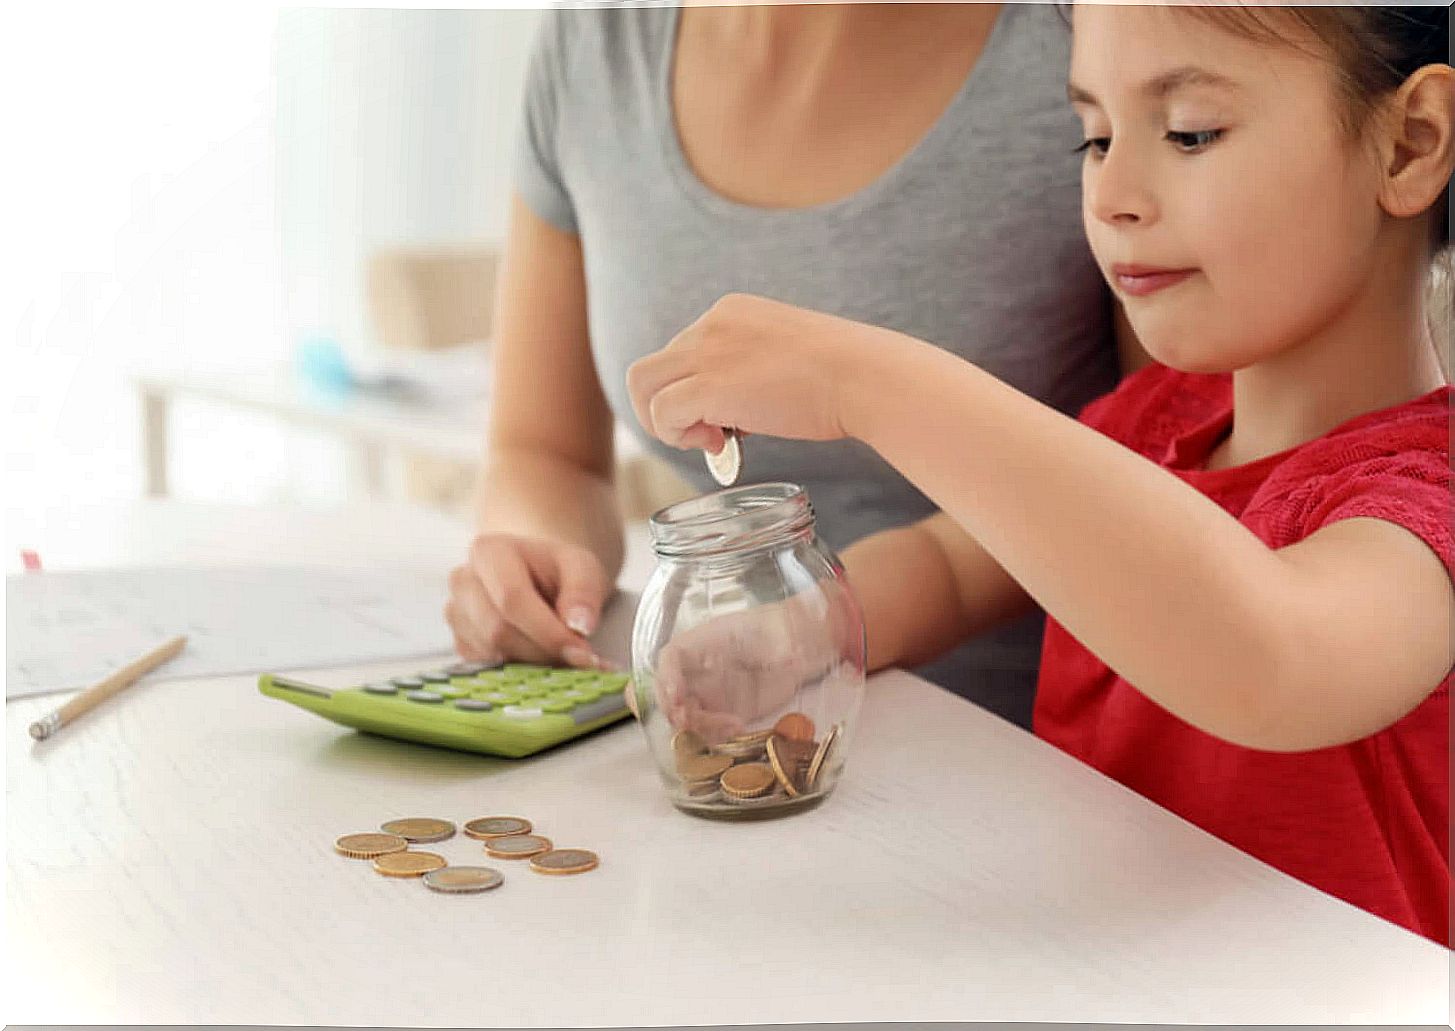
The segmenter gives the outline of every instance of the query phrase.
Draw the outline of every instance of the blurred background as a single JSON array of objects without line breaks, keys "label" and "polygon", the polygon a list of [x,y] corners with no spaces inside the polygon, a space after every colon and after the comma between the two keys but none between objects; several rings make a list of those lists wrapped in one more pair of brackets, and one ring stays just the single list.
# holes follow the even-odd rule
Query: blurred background
[{"label": "blurred background", "polygon": [[[458,512],[464,504],[483,431],[495,262],[503,232],[522,83],[540,10],[299,9],[131,4],[85,11],[28,4],[7,33],[4,79],[27,160],[12,163],[11,288],[0,301],[12,333],[5,346],[7,507],[153,496],[201,502],[330,504],[362,498],[407,499]],[[651,506],[639,490],[633,507]]]}]

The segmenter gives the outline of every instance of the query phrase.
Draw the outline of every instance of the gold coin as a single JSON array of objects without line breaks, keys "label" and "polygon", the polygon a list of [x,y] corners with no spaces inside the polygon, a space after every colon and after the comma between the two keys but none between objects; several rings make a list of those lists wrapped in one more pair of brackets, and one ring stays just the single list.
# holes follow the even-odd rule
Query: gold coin
[{"label": "gold coin", "polygon": [[487,840],[497,837],[529,833],[532,829],[531,822],[522,818],[506,816],[473,819],[464,824],[464,833],[468,836],[481,840]]},{"label": "gold coin", "polygon": [[518,834],[491,838],[484,843],[485,851],[493,857],[511,859],[528,858],[551,850],[553,846],[550,840],[542,836],[531,834]]},{"label": "gold coin", "polygon": [[767,754],[771,768],[779,783],[789,795],[796,796],[800,793],[798,779],[808,758],[811,743],[798,741],[776,735],[768,740]]},{"label": "gold coin", "polygon": [[428,843],[446,840],[454,835],[456,828],[452,822],[434,818],[405,818],[390,821],[380,825],[383,831],[403,837],[412,843]]},{"label": "gold coin", "polygon": [[840,724],[834,724],[819,745],[808,767],[805,777],[806,789],[811,790],[815,785],[820,774],[823,769],[840,733]]},{"label": "gold coin", "polygon": [[447,866],[436,870],[425,873],[422,879],[425,886],[438,892],[449,893],[472,893],[484,891],[498,887],[503,881],[503,875],[493,868],[480,866]]},{"label": "gold coin", "polygon": [[672,746],[674,753],[679,759],[704,754],[707,750],[707,745],[703,738],[693,731],[684,729],[673,735]]},{"label": "gold coin", "polygon": [[712,746],[712,754],[726,755],[737,761],[762,759],[765,748],[764,743],[760,742],[740,741],[734,740]]},{"label": "gold coin", "polygon": [[352,858],[372,859],[385,854],[403,852],[408,846],[409,842],[400,835],[372,832],[345,835],[336,840],[335,851]]},{"label": "gold coin", "polygon": [[547,874],[570,874],[581,873],[593,869],[599,865],[599,858],[595,853],[585,849],[567,848],[548,851],[530,858],[530,868],[537,872]]},{"label": "gold coin", "polygon": [[742,808],[767,807],[784,802],[790,797],[779,785],[775,784],[774,790],[770,793],[755,797],[736,797],[726,792],[722,793],[720,797],[723,802],[729,805]]},{"label": "gold coin", "polygon": [[772,732],[776,735],[796,741],[809,742],[814,741],[816,728],[812,719],[803,713],[795,712],[783,716],[775,725]]},{"label": "gold coin", "polygon": [[378,856],[374,861],[374,869],[385,876],[404,877],[419,876],[445,867],[447,863],[444,857],[434,853],[403,851]]},{"label": "gold coin", "polygon": [[684,781],[700,781],[716,778],[733,765],[732,757],[724,755],[703,754],[703,755],[686,757],[678,756],[677,767],[679,774]]},{"label": "gold coin", "polygon": [[688,797],[696,799],[702,799],[715,794],[720,790],[720,783],[717,778],[693,782],[684,782],[683,789]]},{"label": "gold coin", "polygon": [[721,778],[721,787],[726,794],[739,798],[754,798],[766,793],[775,785],[776,777],[773,769],[761,763],[749,763],[735,766],[724,772]]},{"label": "gold coin", "polygon": [[768,728],[736,735],[729,740],[734,743],[764,745],[774,732],[772,728]]}]

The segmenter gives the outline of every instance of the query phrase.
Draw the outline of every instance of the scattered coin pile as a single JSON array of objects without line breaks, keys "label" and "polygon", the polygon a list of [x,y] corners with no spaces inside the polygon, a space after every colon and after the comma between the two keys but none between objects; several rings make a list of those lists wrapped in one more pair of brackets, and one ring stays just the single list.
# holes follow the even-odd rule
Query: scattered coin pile
[{"label": "scattered coin pile", "polygon": [[811,717],[797,711],[784,716],[771,728],[744,733],[712,746],[693,730],[678,731],[671,740],[677,771],[687,798],[698,804],[718,802],[744,806],[769,806],[814,793],[830,761],[842,727],[835,723],[821,740],[816,739],[816,727]]},{"label": "scattered coin pile", "polygon": [[[447,820],[432,818],[397,819],[382,824],[380,831],[344,835],[335,841],[335,850],[346,857],[373,860],[374,869],[382,875],[396,877],[420,877],[427,888],[444,893],[476,893],[498,887],[505,880],[500,871],[488,866],[450,866],[444,857],[434,852],[410,850],[410,846],[447,840],[457,832],[455,824]],[[473,819],[464,824],[464,835],[481,841],[487,854],[498,859],[528,859],[530,867],[538,873],[557,875],[581,873],[596,868],[600,858],[592,851],[576,848],[556,848],[549,839],[534,833],[530,821],[518,817],[498,816]]]}]

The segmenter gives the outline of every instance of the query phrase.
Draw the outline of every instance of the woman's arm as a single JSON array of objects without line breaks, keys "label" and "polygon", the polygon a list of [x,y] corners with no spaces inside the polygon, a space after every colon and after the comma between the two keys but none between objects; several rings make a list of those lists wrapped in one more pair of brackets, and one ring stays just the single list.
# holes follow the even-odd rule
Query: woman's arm
[{"label": "woman's arm", "polygon": [[620,570],[623,554],[623,524],[613,479],[613,418],[599,382],[589,346],[585,279],[579,239],[550,225],[514,196],[498,294],[493,363],[493,384],[485,463],[477,490],[477,524],[480,531],[517,534],[584,546],[596,555],[612,582]]},{"label": "woman's arm", "polygon": [[1455,593],[1439,559],[1412,533],[1370,518],[1336,523],[1283,551],[1273,551],[1219,506],[1165,470],[1091,429],[1016,391],[968,363],[928,345],[888,346],[881,340],[868,375],[857,376],[842,409],[843,430],[875,448],[973,537],[1066,629],[1146,695],[1186,721],[1233,743],[1279,751],[1315,748],[1351,741],[1387,725],[1418,703],[1451,667],[1449,623],[1455,613]]}]

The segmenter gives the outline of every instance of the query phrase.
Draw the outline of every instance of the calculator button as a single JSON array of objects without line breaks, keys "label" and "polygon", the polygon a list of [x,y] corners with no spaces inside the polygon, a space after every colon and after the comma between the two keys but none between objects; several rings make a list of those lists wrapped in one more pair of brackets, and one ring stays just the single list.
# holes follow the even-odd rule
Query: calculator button
[{"label": "calculator button", "polygon": [[427,684],[441,684],[448,683],[450,679],[450,675],[446,672],[442,671],[432,671],[420,674],[418,678]]},{"label": "calculator button", "polygon": [[520,701],[521,697],[519,693],[514,691],[506,691],[496,690],[479,696],[486,700],[496,704],[507,705],[514,704]]},{"label": "calculator button", "polygon": [[388,695],[392,695],[396,693],[398,689],[394,684],[387,682],[376,682],[364,685],[363,690],[371,694]]},{"label": "calculator button", "polygon": [[469,698],[462,698],[454,702],[455,708],[470,711],[489,711],[493,708],[490,703],[479,699]]},{"label": "calculator button", "polygon": [[520,705],[507,705],[502,711],[505,716],[514,719],[525,720],[539,718],[542,714],[542,709]]},{"label": "calculator button", "polygon": [[542,703],[540,707],[544,712],[551,713],[569,713],[576,707],[575,703],[569,700],[557,699],[552,699]]},{"label": "calculator button", "polygon": [[594,721],[607,715],[622,711],[626,708],[623,696],[618,692],[601,698],[588,704],[577,706],[571,713],[573,721],[578,725]]},{"label": "calculator button", "polygon": [[411,701],[427,703],[436,703],[444,701],[443,696],[433,691],[418,689],[407,691],[406,697]]},{"label": "calculator button", "polygon": [[496,667],[481,663],[467,662],[460,662],[447,667],[442,671],[451,676],[472,677]]},{"label": "calculator button", "polygon": [[445,684],[431,684],[428,689],[443,696],[443,697],[452,699],[465,697],[469,692],[463,688],[444,683]]},{"label": "calculator button", "polygon": [[424,687],[424,681],[417,677],[406,676],[392,678],[390,682],[400,689],[418,689]]}]

